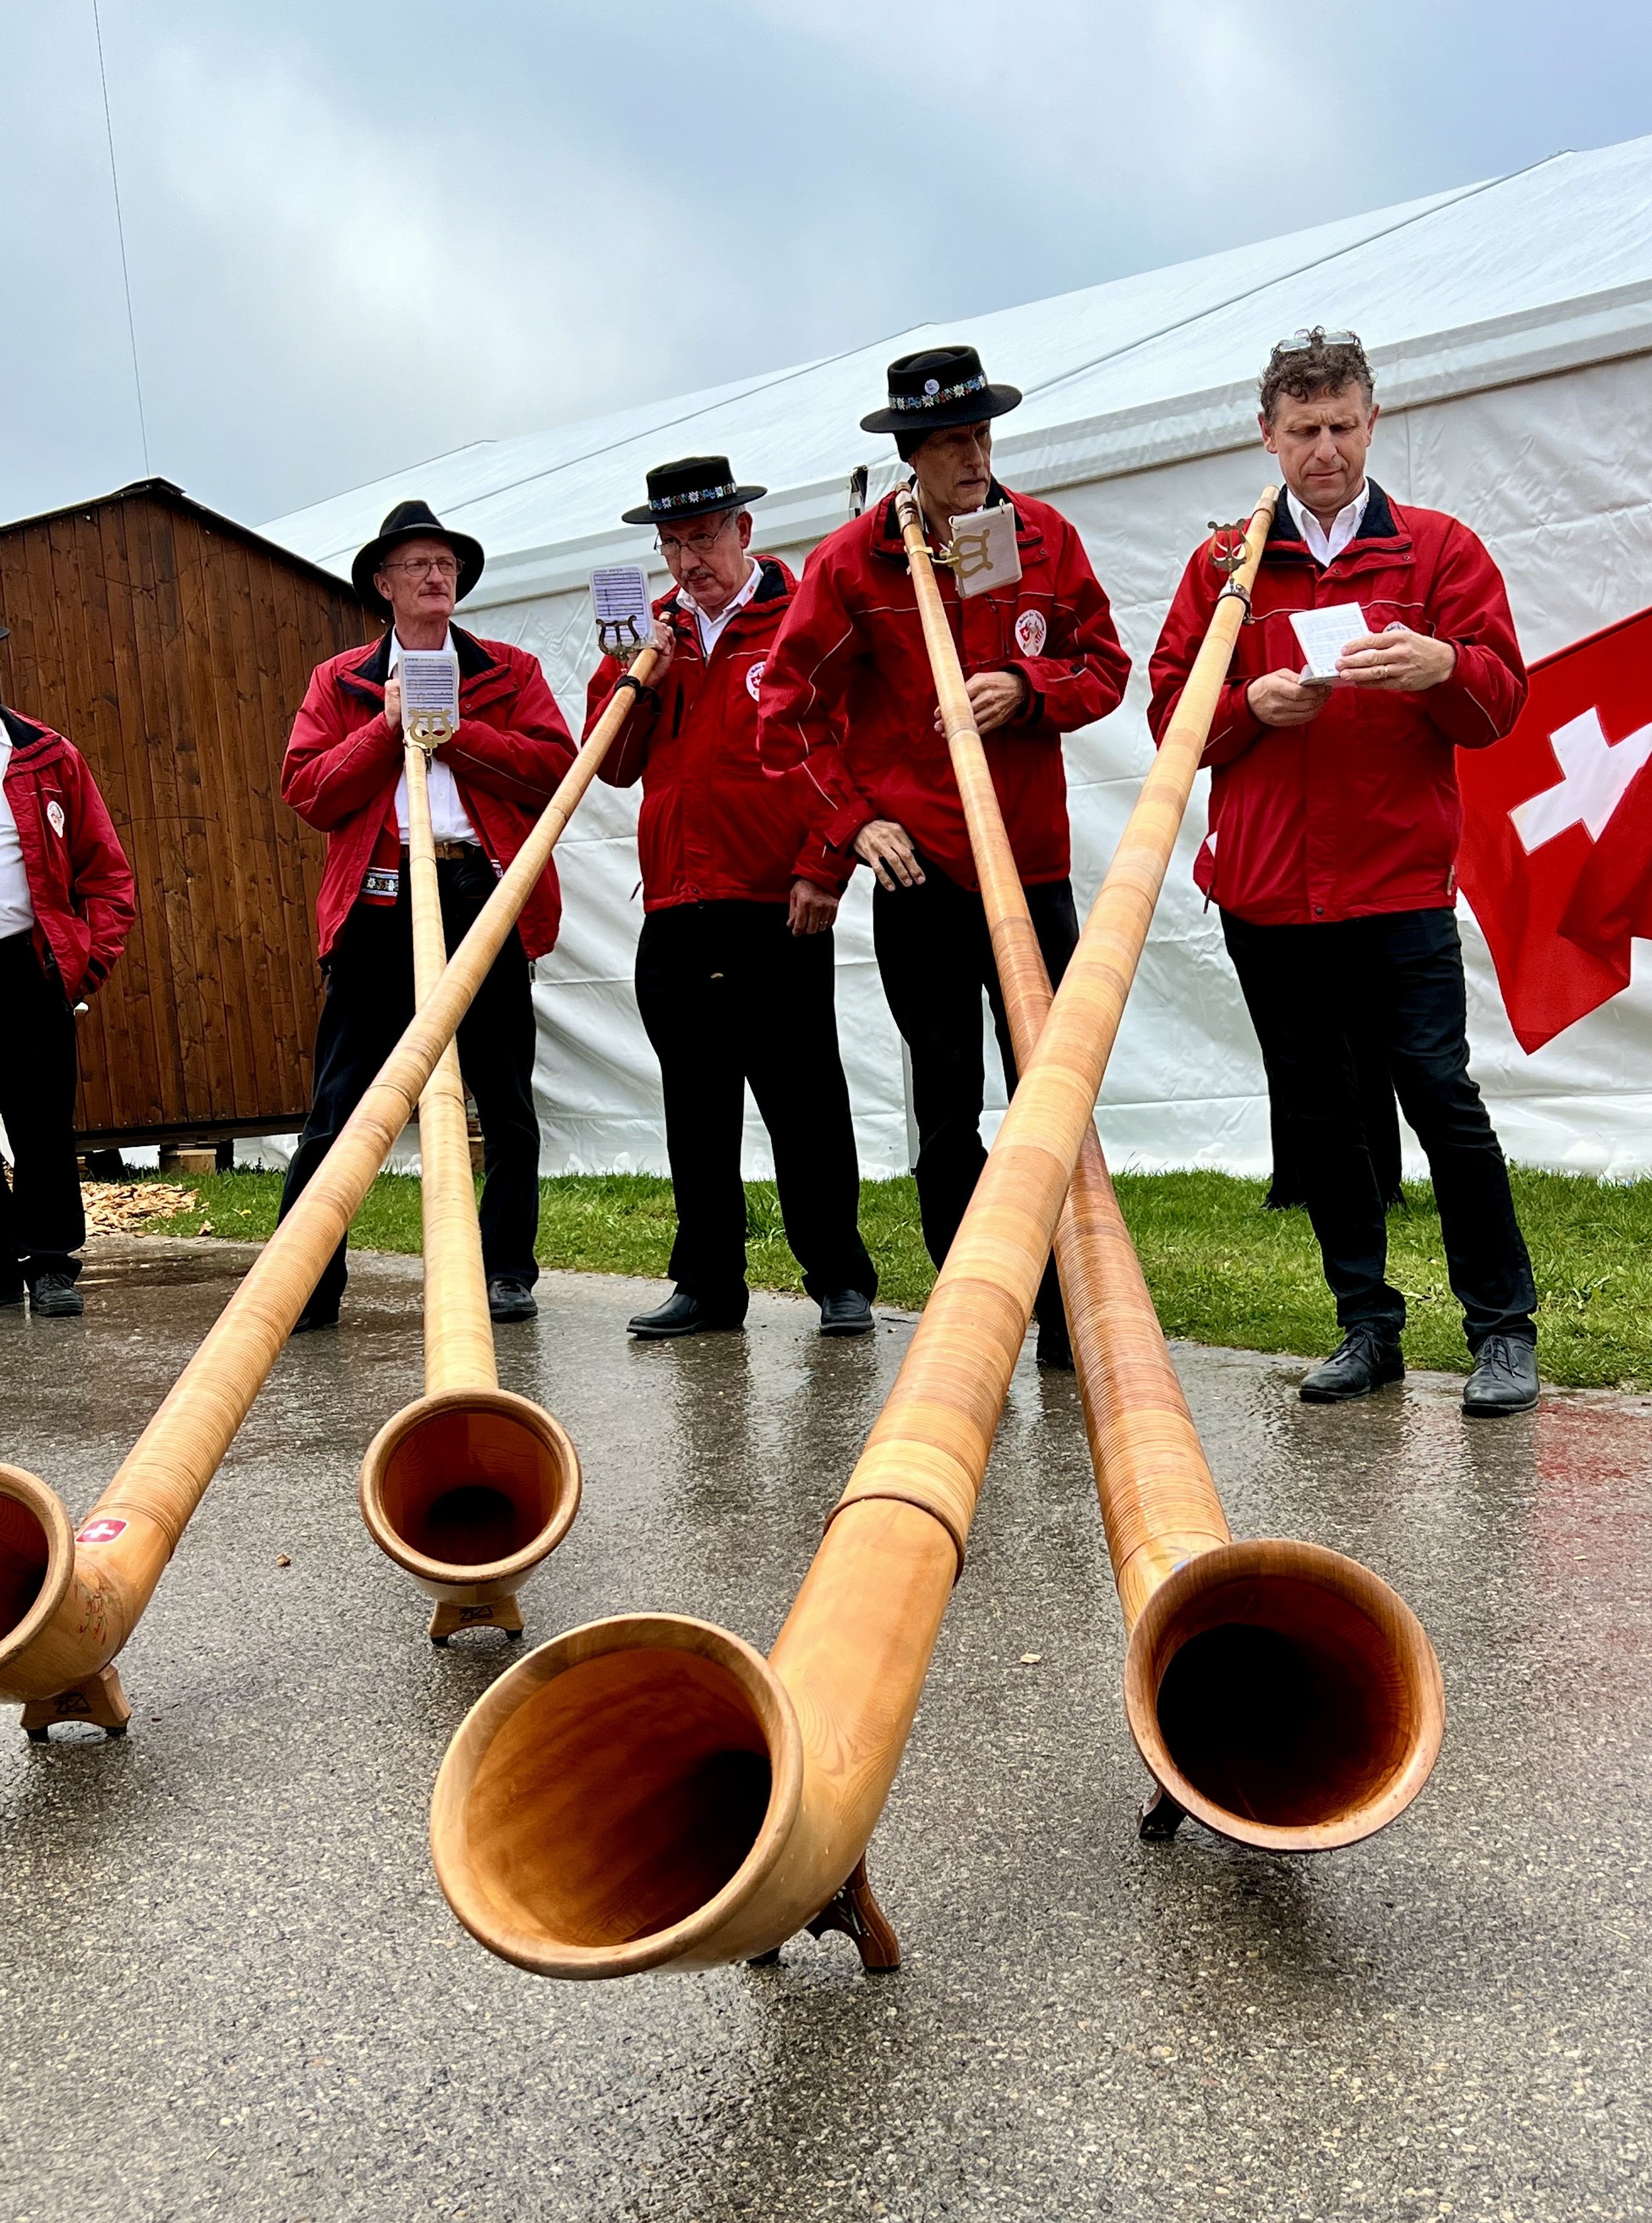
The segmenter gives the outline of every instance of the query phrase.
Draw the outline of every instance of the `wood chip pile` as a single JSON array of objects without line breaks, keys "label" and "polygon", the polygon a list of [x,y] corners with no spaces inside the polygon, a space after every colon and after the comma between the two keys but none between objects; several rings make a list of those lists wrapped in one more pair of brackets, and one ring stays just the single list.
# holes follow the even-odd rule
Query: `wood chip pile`
[{"label": "wood chip pile", "polygon": [[197,1208],[199,1200],[192,1189],[179,1185],[155,1181],[123,1184],[84,1181],[80,1187],[89,1234],[112,1234],[140,1231],[148,1223]]}]

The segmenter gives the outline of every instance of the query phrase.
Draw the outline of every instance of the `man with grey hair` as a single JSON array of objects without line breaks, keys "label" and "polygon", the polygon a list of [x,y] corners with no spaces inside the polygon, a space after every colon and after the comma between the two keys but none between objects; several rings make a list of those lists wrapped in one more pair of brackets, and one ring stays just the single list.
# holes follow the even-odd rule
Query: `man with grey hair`
[{"label": "man with grey hair", "polygon": [[[1393,501],[1365,469],[1378,415],[1371,368],[1356,334],[1314,328],[1277,343],[1261,379],[1259,429],[1285,482],[1203,758],[1212,770],[1208,833],[1194,877],[1215,903],[1270,1075],[1299,1143],[1306,1199],[1345,1339],[1300,1385],[1306,1401],[1341,1401],[1402,1378],[1405,1298],[1386,1281],[1385,1208],[1362,1124],[1347,1029],[1365,1030],[1385,1056],[1400,1105],[1429,1159],[1448,1269],[1474,1363],[1464,1394],[1465,1413],[1479,1418],[1527,1409],[1536,1402],[1535,1289],[1501,1149],[1468,1067],[1464,972],[1454,912],[1461,814],[1454,752],[1491,746],[1511,729],[1526,695],[1525,673],[1502,579],[1481,541],[1453,517]],[[1225,580],[1202,545],[1190,560],[1152,658],[1150,720],[1156,739],[1166,731]],[[1315,610],[1347,630],[1332,677],[1312,676],[1291,620]]]}]

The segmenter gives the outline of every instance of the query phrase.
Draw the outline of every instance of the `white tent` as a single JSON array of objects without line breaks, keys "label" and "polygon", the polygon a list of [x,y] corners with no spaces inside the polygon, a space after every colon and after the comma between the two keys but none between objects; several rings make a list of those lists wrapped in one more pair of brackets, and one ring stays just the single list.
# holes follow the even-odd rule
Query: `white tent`
[{"label": "white tent", "polygon": [[[269,537],[341,572],[395,500],[417,494],[485,544],[488,573],[460,614],[474,629],[533,648],[576,727],[596,655],[585,580],[595,563],[649,557],[651,535],[615,521],[640,496],[645,468],[684,452],[728,452],[740,475],[767,483],[755,544],[793,563],[849,514],[849,475],[867,464],[873,498],[894,479],[892,443],[861,433],[857,419],[880,402],[886,361],[919,346],[966,339],[1027,399],[999,428],[994,457],[1005,483],[1052,500],[1081,528],[1136,666],[1126,704],[1067,743],[1081,912],[1094,894],[1151,753],[1144,721],[1146,661],[1185,557],[1210,519],[1241,515],[1268,474],[1255,434],[1255,378],[1273,340],[1306,324],[1358,329],[1376,365],[1384,410],[1371,468],[1396,496],[1458,513],[1483,535],[1506,574],[1526,653],[1540,656],[1652,601],[1652,137],[1593,153],[1559,155],[1515,175],[1008,311],[886,335],[853,352],[533,436],[476,444],[266,525]],[[663,1168],[658,1077],[633,1002],[636,795],[596,788],[558,851],[567,900],[562,946],[539,967],[539,1097],[547,1170]],[[1116,1165],[1264,1170],[1270,1149],[1261,1067],[1217,929],[1189,877],[1206,809],[1196,793],[1104,1091],[1100,1128]],[[1652,1171],[1652,992],[1643,969],[1626,992],[1529,1059],[1510,1033],[1484,944],[1466,915],[1475,1067],[1511,1157],[1621,1175]],[[867,1174],[905,1170],[909,1156],[899,1050],[871,958],[867,875],[858,872],[838,929],[840,1026]],[[767,1170],[762,1129],[748,1122],[747,1171]]]}]

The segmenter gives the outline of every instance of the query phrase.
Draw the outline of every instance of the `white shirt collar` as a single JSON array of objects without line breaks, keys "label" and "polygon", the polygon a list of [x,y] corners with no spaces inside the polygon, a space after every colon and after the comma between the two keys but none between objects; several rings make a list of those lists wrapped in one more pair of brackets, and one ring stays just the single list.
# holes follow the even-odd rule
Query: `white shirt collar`
[{"label": "white shirt collar", "polygon": [[742,585],[714,618],[704,612],[685,589],[678,589],[678,601],[697,620],[703,651],[708,656],[723,628],[737,610],[749,603],[757,591],[762,577],[761,560],[748,555],[751,570]]},{"label": "white shirt collar", "polygon": [[1328,566],[1357,536],[1369,501],[1371,488],[1368,479],[1352,501],[1340,511],[1327,532],[1290,488],[1286,489],[1288,508],[1310,553],[1321,566]]}]

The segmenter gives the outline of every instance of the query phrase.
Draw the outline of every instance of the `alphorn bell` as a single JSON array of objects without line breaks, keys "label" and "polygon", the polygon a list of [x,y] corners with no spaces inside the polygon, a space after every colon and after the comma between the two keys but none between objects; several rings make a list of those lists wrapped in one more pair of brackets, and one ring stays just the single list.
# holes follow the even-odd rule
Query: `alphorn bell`
[{"label": "alphorn bell", "polygon": [[304,1304],[396,1140],[612,741],[653,666],[654,652],[646,648],[611,702],[481,913],[286,1219],[278,1226],[78,1533],[54,1491],[27,1470],[0,1464],[0,1700],[24,1702],[23,1727],[40,1740],[56,1720],[86,1720],[120,1734],[130,1715],[112,1663],[136,1627],[186,1526],[274,1363]]},{"label": "alphorn bell", "polygon": [[[572,1630],[514,1664],[472,1710],[449,1747],[433,1792],[431,1843],[438,1879],[460,1920],[489,1949],[531,1971],[567,1978],[596,1978],[766,1957],[803,1926],[847,1928],[870,1963],[891,1966],[898,1953],[864,1883],[864,1854],[899,1762],[966,1540],[995,1430],[1231,653],[1239,603],[1226,600],[1217,612],[1170,740],[1153,764],[892,1389],[769,1658],[706,1622],[668,1615],[619,1616]],[[1252,523],[1252,560],[1264,526]]]},{"label": "alphorn bell", "polygon": [[[1278,1851],[1310,1851],[1355,1842],[1391,1821],[1422,1788],[1435,1760],[1443,1729],[1443,1692],[1436,1660],[1422,1624],[1385,1584],[1356,1562],[1321,1546],[1280,1540],[1233,1542],[1092,1126],[1085,1133],[1055,1245],[1104,1524],[1131,1642],[1126,1669],[1126,1717],[1158,1789],[1143,1817],[1143,1834],[1168,1837],[1187,1811],[1233,1840]],[[916,498],[903,490],[896,501],[1018,1066],[1025,1070],[1050,1011],[1050,988],[974,718]],[[1212,544],[1231,577],[1201,661],[1225,674],[1277,497],[1265,490],[1244,538]],[[1210,712],[1184,699],[1163,743],[1175,770],[1164,797],[1179,825],[1207,732]]]},{"label": "alphorn bell", "polygon": [[[556,1420],[539,1405],[498,1385],[457,1041],[450,1039],[419,1098],[426,1392],[381,1429],[363,1460],[358,1496],[373,1539],[436,1602],[428,1634],[440,1646],[458,1628],[491,1625],[520,1640],[523,1626],[516,1591],[561,1540],[576,1516],[582,1487],[575,1447]],[[405,742],[415,1003],[421,1008],[436,991],[446,959],[428,791],[429,753],[447,730],[431,735],[413,720]]]}]

